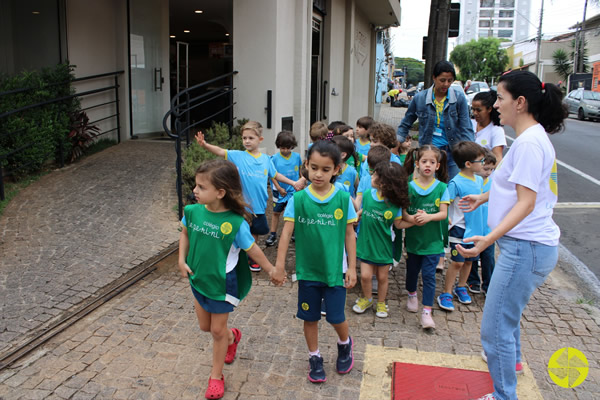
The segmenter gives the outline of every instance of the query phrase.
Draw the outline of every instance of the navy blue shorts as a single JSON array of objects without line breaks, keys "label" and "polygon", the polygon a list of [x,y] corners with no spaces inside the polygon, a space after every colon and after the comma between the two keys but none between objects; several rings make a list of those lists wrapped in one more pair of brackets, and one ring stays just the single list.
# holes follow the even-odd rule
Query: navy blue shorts
[{"label": "navy blue shorts", "polygon": [[[191,288],[195,298],[201,307],[207,312],[216,314],[229,313],[233,311],[235,307],[234,305],[226,301],[214,300],[205,296],[200,293],[192,286]],[[237,275],[235,269],[234,270],[226,274],[226,293],[235,297],[236,299],[238,296],[238,288]]]},{"label": "navy blue shorts", "polygon": [[307,321],[319,321],[321,318],[321,299],[324,300],[327,312],[326,319],[330,324],[338,324],[345,321],[346,288],[342,286],[329,287],[325,283],[313,281],[298,280],[298,308],[297,317],[302,320]]},{"label": "navy blue shorts", "polygon": [[[450,241],[451,255],[451,260],[456,262],[475,261],[479,260],[479,255],[474,257],[468,258],[465,259],[458,251],[456,248],[457,243]],[[450,230],[448,234],[449,238],[464,239],[465,229],[457,226],[453,226]],[[474,244],[460,244],[466,249],[474,247]]]},{"label": "navy blue shorts", "polygon": [[269,233],[269,226],[265,214],[256,214],[253,218],[250,226],[250,230],[251,234],[260,235],[264,235]]},{"label": "navy blue shorts", "polygon": [[391,265],[393,263],[377,263],[364,259],[356,257],[358,258],[356,259],[364,263],[372,265],[378,267],[382,267]]},{"label": "navy blue shorts", "polygon": [[275,202],[273,204],[273,212],[278,213],[280,213],[284,211],[288,203],[289,202],[283,202],[279,203]]}]

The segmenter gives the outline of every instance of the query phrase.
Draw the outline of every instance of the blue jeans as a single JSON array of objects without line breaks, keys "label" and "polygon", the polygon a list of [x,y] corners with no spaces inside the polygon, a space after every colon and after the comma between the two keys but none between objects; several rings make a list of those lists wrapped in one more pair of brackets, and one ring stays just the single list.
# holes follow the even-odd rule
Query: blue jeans
[{"label": "blue jeans", "polygon": [[477,263],[474,263],[471,269],[467,282],[468,285],[480,285],[481,283],[481,288],[487,293],[490,282],[495,266],[495,243],[494,243],[480,253],[479,263],[481,267],[481,281],[478,272]]},{"label": "blue jeans", "polygon": [[558,255],[558,247],[545,245],[535,242],[515,239],[505,236],[498,240],[500,252],[486,297],[481,328],[481,341],[488,360],[488,368],[494,384],[494,397],[499,400],[516,400],[517,379],[515,369],[515,364],[521,361],[520,320],[522,313],[532,294],[545,280],[557,263]]},{"label": "blue jeans", "polygon": [[434,302],[436,285],[436,267],[440,258],[440,254],[432,255],[418,255],[410,253],[407,253],[407,258],[406,265],[407,269],[405,287],[408,292],[415,292],[417,288],[419,273],[420,271],[422,275],[423,288],[422,305],[432,307]]},{"label": "blue jeans", "polygon": [[445,145],[447,146],[443,146],[439,147],[440,149],[445,151],[447,156],[447,163],[448,181],[449,181],[459,173],[460,171],[456,163],[453,159],[451,149],[449,145]]}]

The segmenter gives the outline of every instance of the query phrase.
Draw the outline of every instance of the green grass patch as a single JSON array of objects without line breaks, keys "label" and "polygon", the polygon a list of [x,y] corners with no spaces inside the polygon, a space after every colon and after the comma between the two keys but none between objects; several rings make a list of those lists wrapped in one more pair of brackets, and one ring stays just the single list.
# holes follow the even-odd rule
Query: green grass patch
[{"label": "green grass patch", "polygon": [[42,176],[46,175],[49,171],[42,172],[24,177],[16,182],[6,182],[4,185],[5,199],[0,202],[0,216],[2,216],[5,208],[14,197],[22,190],[31,184],[39,180]]},{"label": "green grass patch", "polygon": [[586,304],[592,306],[594,305],[594,300],[590,299],[582,298],[577,298],[576,300],[576,304]]}]

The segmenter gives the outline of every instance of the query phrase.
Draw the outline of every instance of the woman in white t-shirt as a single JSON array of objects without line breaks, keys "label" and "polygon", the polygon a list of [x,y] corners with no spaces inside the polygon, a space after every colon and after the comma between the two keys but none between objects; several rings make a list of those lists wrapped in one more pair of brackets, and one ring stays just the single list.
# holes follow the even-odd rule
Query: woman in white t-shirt
[{"label": "woman in white t-shirt", "polygon": [[457,246],[458,251],[465,257],[473,257],[497,240],[501,251],[488,289],[481,326],[482,354],[486,360],[494,385],[494,392],[481,398],[483,400],[516,400],[516,373],[522,372],[519,324],[522,312],[536,288],[540,286],[555,266],[558,258],[559,229],[552,219],[553,208],[557,200],[557,186],[555,152],[547,134],[557,133],[563,129],[563,120],[569,115],[562,102],[562,93],[557,86],[541,82],[533,73],[525,71],[513,71],[501,76],[498,86],[498,98],[494,106],[499,111],[502,124],[514,128],[517,138],[494,173],[490,191],[484,194],[465,196],[459,203],[464,211],[471,211],[489,199],[488,224],[491,230],[488,235],[465,238],[464,242],[475,241],[475,248],[467,249]]},{"label": "woman in white t-shirt", "polygon": [[489,150],[495,155],[497,164],[501,161],[503,156],[503,151],[507,144],[504,130],[501,125],[498,111],[493,107],[496,101],[497,96],[495,91],[479,92],[473,99],[471,107],[473,118],[471,121],[475,132],[475,141],[483,147]]}]

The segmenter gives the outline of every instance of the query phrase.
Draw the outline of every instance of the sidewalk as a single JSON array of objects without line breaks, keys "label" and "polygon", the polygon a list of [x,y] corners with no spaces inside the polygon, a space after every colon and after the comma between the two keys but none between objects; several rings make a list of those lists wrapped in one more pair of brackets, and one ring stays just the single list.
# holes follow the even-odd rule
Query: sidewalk
[{"label": "sidewalk", "polygon": [[[44,323],[34,319],[40,315],[62,312],[59,305],[90,297],[102,282],[107,282],[157,253],[178,238],[176,217],[172,208],[176,201],[172,183],[174,151],[171,144],[139,141],[125,143],[96,155],[71,168],[48,175],[24,191],[1,218],[0,298],[1,302],[0,336],[7,347]],[[460,305],[450,314],[434,307],[435,332],[425,334],[418,324],[418,315],[406,312],[405,271],[404,260],[391,271],[389,296],[390,318],[378,319],[372,311],[357,315],[350,310],[359,292],[358,286],[348,291],[346,314],[355,343],[355,366],[350,374],[342,376],[335,373],[336,340],[333,328],[322,322],[320,329],[320,345],[328,378],[326,384],[314,385],[306,379],[308,359],[301,321],[295,318],[297,285],[289,282],[282,288],[272,287],[264,273],[256,274],[250,294],[230,316],[230,325],[240,328],[243,334],[236,361],[225,368],[226,399],[390,399],[392,360],[487,370],[480,356],[479,326],[485,297],[475,294],[472,305]],[[175,399],[202,398],[210,369],[212,349],[210,334],[199,331],[188,283],[177,274],[177,255],[172,255],[159,263],[159,269],[0,374],[0,399]],[[519,399],[600,399],[600,320],[597,308],[576,302],[577,295],[568,264],[563,259],[543,287],[535,293],[522,318],[522,343],[526,374],[519,378]],[[586,381],[572,390],[555,385],[548,375],[548,361],[554,352],[564,347],[574,347],[586,354],[590,369]],[[380,120],[390,123],[404,110],[382,106]],[[294,249],[291,245],[287,266],[288,272],[294,267]],[[276,247],[264,250],[271,261],[275,261]],[[444,277],[438,274],[438,294]]]}]

